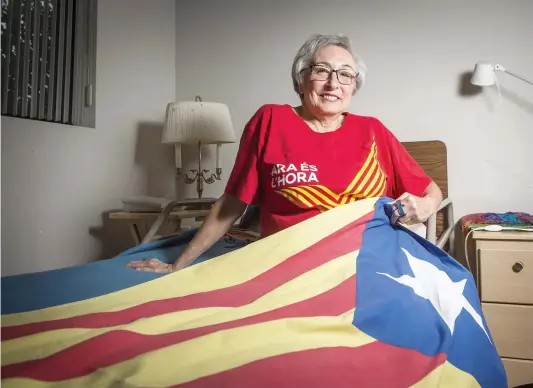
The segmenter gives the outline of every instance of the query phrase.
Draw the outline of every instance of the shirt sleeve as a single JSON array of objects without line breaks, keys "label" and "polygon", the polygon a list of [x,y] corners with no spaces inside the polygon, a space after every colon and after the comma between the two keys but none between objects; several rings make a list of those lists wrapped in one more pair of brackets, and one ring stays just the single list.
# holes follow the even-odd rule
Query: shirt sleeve
[{"label": "shirt sleeve", "polygon": [[248,205],[257,204],[259,199],[260,179],[260,161],[268,119],[268,111],[266,107],[262,107],[255,113],[245,126],[241,137],[236,159],[225,189],[225,193],[236,197]]},{"label": "shirt sleeve", "polygon": [[393,195],[396,199],[405,192],[421,197],[425,190],[432,181],[422,168],[408,152],[401,143],[394,135],[391,131],[381,124],[383,127],[389,150],[393,173]]}]

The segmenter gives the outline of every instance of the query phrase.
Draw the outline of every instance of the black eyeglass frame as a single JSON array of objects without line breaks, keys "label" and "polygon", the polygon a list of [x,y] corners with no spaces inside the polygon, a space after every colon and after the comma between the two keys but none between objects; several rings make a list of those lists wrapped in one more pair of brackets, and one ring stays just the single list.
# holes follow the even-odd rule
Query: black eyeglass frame
[{"label": "black eyeglass frame", "polygon": [[348,69],[339,69],[335,70],[328,66],[323,64],[313,64],[301,70],[301,72],[312,69],[315,67],[320,67],[325,69],[329,69],[329,76],[323,81],[329,81],[333,73],[336,73],[336,76],[339,83],[343,85],[351,85],[356,82],[358,75],[359,77],[359,72],[354,72],[355,74],[352,80],[353,81],[347,84],[342,82],[341,83],[338,72],[341,71],[345,71]]}]

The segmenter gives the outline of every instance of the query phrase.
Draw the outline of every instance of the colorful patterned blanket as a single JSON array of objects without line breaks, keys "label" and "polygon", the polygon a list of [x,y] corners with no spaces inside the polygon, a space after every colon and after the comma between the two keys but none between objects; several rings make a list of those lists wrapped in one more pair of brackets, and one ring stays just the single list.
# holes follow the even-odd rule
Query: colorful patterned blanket
[{"label": "colorful patterned blanket", "polygon": [[519,229],[533,229],[533,215],[526,213],[520,212],[492,213],[474,213],[463,217],[461,221],[463,231],[469,229],[491,225],[497,225]]}]

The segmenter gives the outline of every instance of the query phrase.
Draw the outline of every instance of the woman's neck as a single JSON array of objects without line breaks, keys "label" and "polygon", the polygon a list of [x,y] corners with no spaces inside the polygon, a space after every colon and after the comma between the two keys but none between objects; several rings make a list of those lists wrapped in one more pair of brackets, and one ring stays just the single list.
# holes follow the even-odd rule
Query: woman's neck
[{"label": "woman's neck", "polygon": [[335,131],[337,129],[342,125],[344,117],[342,113],[336,114],[337,115],[320,116],[312,114],[311,112],[302,105],[296,108],[295,110],[310,127],[314,131],[322,133]]}]

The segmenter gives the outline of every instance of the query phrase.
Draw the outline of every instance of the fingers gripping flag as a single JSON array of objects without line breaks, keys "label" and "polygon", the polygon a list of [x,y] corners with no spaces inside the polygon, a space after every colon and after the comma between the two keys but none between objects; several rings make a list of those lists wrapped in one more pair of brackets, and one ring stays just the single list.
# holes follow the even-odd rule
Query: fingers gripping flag
[{"label": "fingers gripping flag", "polygon": [[335,208],[300,224],[235,251],[152,281],[117,292],[70,304],[2,317],[2,387],[9,387],[270,387],[332,386],[337,387],[506,387],[505,373],[482,313],[472,277],[462,266],[427,241],[390,225],[387,198],[365,200]]}]

